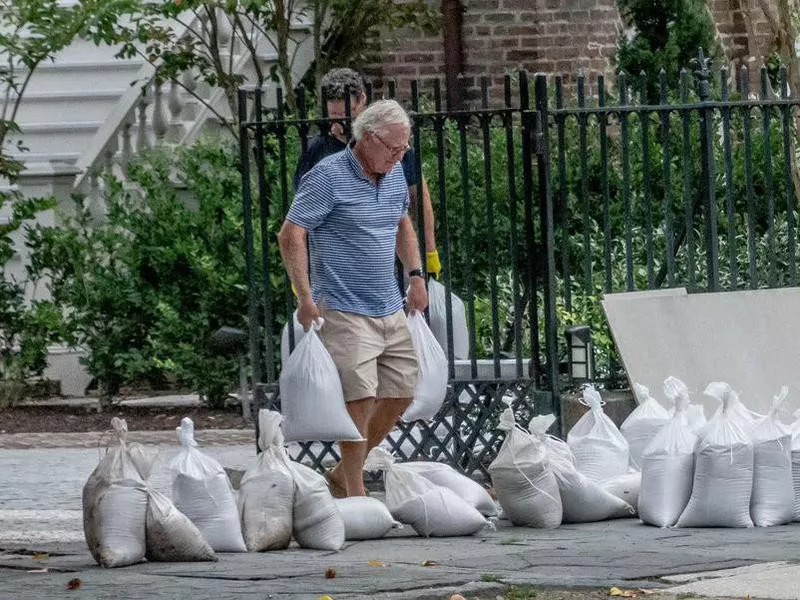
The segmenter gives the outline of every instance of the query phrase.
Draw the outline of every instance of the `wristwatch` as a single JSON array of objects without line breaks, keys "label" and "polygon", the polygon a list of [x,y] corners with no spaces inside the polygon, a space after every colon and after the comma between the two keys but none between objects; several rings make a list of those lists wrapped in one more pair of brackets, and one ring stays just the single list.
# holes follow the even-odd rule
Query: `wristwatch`
[{"label": "wristwatch", "polygon": [[413,277],[417,277],[424,278],[424,274],[422,270],[420,268],[416,268],[416,269],[411,270],[407,273],[409,278]]}]

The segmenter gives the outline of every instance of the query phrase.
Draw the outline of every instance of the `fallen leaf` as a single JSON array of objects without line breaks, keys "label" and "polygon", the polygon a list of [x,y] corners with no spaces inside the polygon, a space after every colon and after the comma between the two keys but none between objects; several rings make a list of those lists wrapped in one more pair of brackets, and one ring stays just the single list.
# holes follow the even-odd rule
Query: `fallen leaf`
[{"label": "fallen leaf", "polygon": [[80,579],[78,578],[72,578],[67,584],[66,588],[69,590],[76,590],[80,588],[82,583]]},{"label": "fallen leaf", "polygon": [[375,560],[370,560],[369,562],[368,560],[368,565],[372,567],[386,567],[387,565],[386,563],[381,561]]},{"label": "fallen leaf", "polygon": [[34,559],[32,560],[44,560],[49,558],[49,554],[45,553],[34,553],[32,558]]},{"label": "fallen leaf", "polygon": [[609,591],[609,596],[621,597],[628,598],[635,598],[637,597],[636,593],[630,590],[623,590],[617,587],[612,587]]},{"label": "fallen leaf", "polygon": [[449,600],[465,600],[467,599],[463,596],[459,594],[454,594],[450,596]]},{"label": "fallen leaf", "polygon": [[325,572],[325,577],[328,579],[332,579],[336,577],[336,570],[333,568],[327,568]]},{"label": "fallen leaf", "polygon": [[27,573],[47,573],[49,569],[45,568],[40,568],[42,569],[36,569],[27,571]]},{"label": "fallen leaf", "polygon": [[636,591],[644,595],[651,595],[657,593],[657,590],[653,590],[649,589],[640,588]]},{"label": "fallen leaf", "polygon": [[438,561],[432,560],[426,560],[422,562],[422,566],[424,567],[428,567],[437,566],[440,564]]},{"label": "fallen leaf", "polygon": [[333,598],[332,597],[327,595],[322,595],[324,596],[320,596],[318,600],[333,600]]}]

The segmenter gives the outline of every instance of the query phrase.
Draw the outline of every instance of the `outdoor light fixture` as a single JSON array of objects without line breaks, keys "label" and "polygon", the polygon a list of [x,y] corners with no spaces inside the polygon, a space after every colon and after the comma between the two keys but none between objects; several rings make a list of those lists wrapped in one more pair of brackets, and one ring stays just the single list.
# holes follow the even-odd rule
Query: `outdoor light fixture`
[{"label": "outdoor light fixture", "polygon": [[570,378],[573,382],[579,383],[593,381],[594,379],[594,365],[593,346],[591,338],[591,328],[587,325],[576,325],[565,330],[564,334],[566,339],[568,350],[568,370]]}]

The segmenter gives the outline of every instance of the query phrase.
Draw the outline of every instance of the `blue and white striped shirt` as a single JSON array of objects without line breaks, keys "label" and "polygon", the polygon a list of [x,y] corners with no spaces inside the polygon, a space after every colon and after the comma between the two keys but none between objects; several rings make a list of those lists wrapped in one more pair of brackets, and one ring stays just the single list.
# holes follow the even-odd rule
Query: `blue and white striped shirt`
[{"label": "blue and white striped shirt", "polygon": [[325,158],[303,177],[286,219],[309,231],[312,296],[324,308],[375,317],[383,317],[393,314],[402,308],[403,302],[394,274],[397,232],[400,219],[406,214],[409,204],[408,189],[402,166],[398,163],[376,184],[365,175],[361,165],[349,146],[343,151]]}]

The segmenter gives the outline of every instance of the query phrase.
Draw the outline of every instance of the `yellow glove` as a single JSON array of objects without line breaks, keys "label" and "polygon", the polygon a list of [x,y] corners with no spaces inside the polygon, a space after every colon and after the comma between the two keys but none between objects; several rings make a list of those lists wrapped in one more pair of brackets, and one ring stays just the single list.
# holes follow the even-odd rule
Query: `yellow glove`
[{"label": "yellow glove", "polygon": [[438,279],[442,269],[437,249],[426,252],[426,271],[435,278]]},{"label": "yellow glove", "polygon": [[298,297],[298,293],[296,288],[294,284],[292,283],[290,283],[292,292],[295,298],[297,299]]}]

